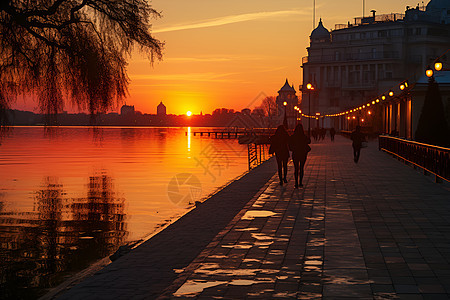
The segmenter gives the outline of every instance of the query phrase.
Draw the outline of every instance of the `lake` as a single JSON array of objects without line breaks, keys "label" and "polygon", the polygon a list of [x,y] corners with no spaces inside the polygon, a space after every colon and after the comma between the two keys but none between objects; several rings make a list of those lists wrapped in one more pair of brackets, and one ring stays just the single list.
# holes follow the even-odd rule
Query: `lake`
[{"label": "lake", "polygon": [[192,209],[196,201],[201,201],[219,188],[246,171],[248,167],[246,145],[241,145],[235,140],[223,140],[194,136],[185,132],[194,132],[196,128],[120,128],[60,127],[54,128],[32,127],[14,127],[2,138],[0,148],[0,237],[1,257],[0,298],[36,298],[46,288],[57,285],[66,277],[113,253],[119,246],[131,241],[147,238]]}]

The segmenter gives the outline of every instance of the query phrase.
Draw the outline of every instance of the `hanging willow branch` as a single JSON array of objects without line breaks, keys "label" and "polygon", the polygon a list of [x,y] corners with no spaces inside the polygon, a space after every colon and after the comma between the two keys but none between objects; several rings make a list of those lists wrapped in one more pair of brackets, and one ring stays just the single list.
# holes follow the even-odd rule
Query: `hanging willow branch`
[{"label": "hanging willow branch", "polygon": [[66,98],[82,109],[87,109],[93,114],[106,111],[125,97],[129,80],[126,72],[127,60],[134,46],[147,54],[150,61],[161,58],[163,44],[151,35],[150,19],[161,16],[144,0],[0,0],[0,122],[2,113],[16,96],[29,93],[37,96],[42,112],[46,114],[55,114],[62,111]]}]

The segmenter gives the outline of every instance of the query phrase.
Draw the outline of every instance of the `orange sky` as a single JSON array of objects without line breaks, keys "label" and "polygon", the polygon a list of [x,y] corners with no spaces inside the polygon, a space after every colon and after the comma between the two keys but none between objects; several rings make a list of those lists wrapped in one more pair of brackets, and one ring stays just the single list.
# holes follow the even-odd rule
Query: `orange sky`
[{"label": "orange sky", "polygon": [[[162,12],[162,18],[154,21],[153,32],[156,37],[165,42],[164,59],[151,65],[143,55],[135,54],[130,61],[128,72],[131,81],[127,103],[135,106],[136,110],[148,113],[156,113],[156,107],[161,100],[166,106],[168,114],[182,114],[189,110],[196,114],[201,112],[210,113],[216,108],[224,107],[239,110],[247,107],[252,108],[259,103],[263,95],[276,95],[286,79],[298,90],[298,86],[301,82],[301,59],[305,56],[312,27],[312,1],[288,0],[227,0],[153,0],[152,5],[155,9]],[[357,0],[327,1],[316,0],[316,24],[321,16],[326,29],[334,29],[334,24],[343,24],[362,14],[362,1]],[[395,12],[404,12],[407,5],[416,6],[418,1],[404,0],[399,1],[379,0],[366,0],[366,16],[374,9],[380,14]],[[31,107],[18,101],[16,105],[20,107]]]}]

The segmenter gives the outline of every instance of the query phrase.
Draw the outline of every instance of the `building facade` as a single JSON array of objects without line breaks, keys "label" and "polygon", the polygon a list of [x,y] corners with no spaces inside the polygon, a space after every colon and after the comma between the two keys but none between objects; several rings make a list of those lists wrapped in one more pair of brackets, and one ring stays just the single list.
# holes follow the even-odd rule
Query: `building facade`
[{"label": "building facade", "polygon": [[126,104],[121,107],[121,111],[120,115],[123,116],[134,116],[135,114],[135,108],[134,106],[126,105]]},{"label": "building facade", "polygon": [[[407,79],[413,86],[422,76],[427,66],[449,49],[450,41],[450,2],[443,0],[431,0],[426,7],[407,8],[404,14],[377,15],[372,10],[372,16],[363,18],[356,18],[354,24],[336,25],[334,30],[330,31],[326,29],[321,19],[317,28],[312,31],[310,38],[310,47],[307,48],[308,56],[303,58],[302,64],[303,72],[303,87],[308,83],[312,83],[315,89],[311,96],[311,109],[306,101],[301,103],[301,109],[307,113],[310,108],[313,113],[334,114],[351,109],[379,96],[386,93],[401,82]],[[344,123],[341,118],[326,118],[325,127],[343,127]],[[303,88],[303,99],[308,99],[308,91]],[[447,61],[447,56],[442,56],[441,60]],[[405,107],[414,106],[406,103]],[[379,110],[383,113],[385,108]],[[387,114],[394,115],[392,111]]]}]

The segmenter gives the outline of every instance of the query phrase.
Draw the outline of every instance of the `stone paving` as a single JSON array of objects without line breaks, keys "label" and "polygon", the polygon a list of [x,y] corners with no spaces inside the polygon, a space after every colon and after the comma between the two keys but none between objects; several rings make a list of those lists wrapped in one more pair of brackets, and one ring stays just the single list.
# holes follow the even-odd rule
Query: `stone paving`
[{"label": "stone paving", "polygon": [[[62,299],[155,299],[180,298],[219,299],[450,299],[450,191],[447,185],[434,183],[431,177],[427,177],[378,150],[376,141],[370,142],[368,148],[362,150],[359,164],[354,164],[350,140],[336,136],[336,142],[314,143],[305,169],[304,188],[295,189],[291,168],[288,174],[289,183],[281,187],[275,175],[270,178],[275,171],[273,161],[265,165],[257,180],[267,177],[265,186],[252,184],[252,176],[248,176],[243,184],[234,186],[230,197],[240,204],[229,210],[218,200],[205,203],[203,215],[188,222],[191,226],[199,222],[196,236],[189,232],[190,228],[178,225],[175,231],[169,227],[164,234],[110,265],[109,269],[65,293]],[[214,228],[209,231],[204,219],[209,210],[214,211],[206,220]],[[241,189],[253,189],[244,195]],[[172,249],[176,244],[179,251],[175,253]],[[183,242],[176,242],[180,233]],[[221,218],[221,209],[227,217]]]},{"label": "stone paving", "polygon": [[287,185],[280,187],[275,175],[266,190],[247,204],[233,220],[179,276],[160,298],[240,299],[450,299],[450,193],[445,186],[436,184],[430,179],[377,150],[377,142],[372,142],[369,148],[363,149],[359,164],[353,163],[350,142],[343,138],[337,138],[335,143],[325,142],[314,144],[306,168],[304,189],[295,190],[292,177]]}]

